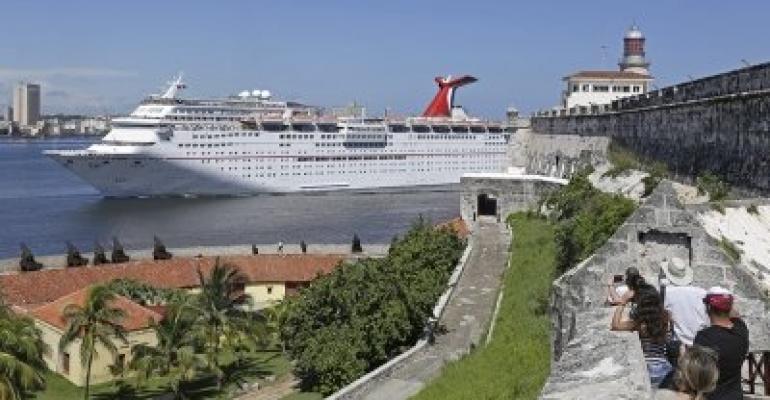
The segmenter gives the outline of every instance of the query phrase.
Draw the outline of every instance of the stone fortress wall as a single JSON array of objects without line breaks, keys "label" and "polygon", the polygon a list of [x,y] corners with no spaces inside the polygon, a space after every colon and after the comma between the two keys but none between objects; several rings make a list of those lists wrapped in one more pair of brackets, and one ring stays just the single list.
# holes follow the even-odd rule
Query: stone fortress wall
[{"label": "stone fortress wall", "polygon": [[608,107],[606,112],[594,113],[590,110],[580,109],[569,112],[541,112],[531,119],[533,135],[576,135],[580,137],[598,137],[611,138],[644,157],[664,162],[675,175],[690,178],[707,171],[718,174],[737,187],[760,193],[770,193],[770,119],[770,62],[668,87],[652,92],[615,101]]},{"label": "stone fortress wall", "polygon": [[609,330],[612,308],[606,305],[606,283],[611,276],[623,274],[627,266],[637,266],[649,283],[657,284],[660,264],[676,257],[683,259],[693,269],[693,285],[706,288],[717,285],[730,289],[737,297],[737,307],[750,328],[750,349],[754,351],[770,349],[770,317],[766,310],[767,292],[741,263],[733,263],[723,252],[716,241],[708,235],[696,218],[696,211],[683,207],[671,181],[664,181],[658,187],[595,254],[556,280],[553,285],[550,308],[552,323],[552,350],[553,360],[551,373],[540,397],[544,399],[650,399],[653,395],[639,343],[638,334],[634,332],[613,332]]}]

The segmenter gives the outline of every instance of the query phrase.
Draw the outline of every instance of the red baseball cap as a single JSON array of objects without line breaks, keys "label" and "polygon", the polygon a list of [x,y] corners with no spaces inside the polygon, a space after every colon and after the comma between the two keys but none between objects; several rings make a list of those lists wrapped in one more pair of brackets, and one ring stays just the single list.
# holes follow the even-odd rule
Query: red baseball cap
[{"label": "red baseball cap", "polygon": [[717,311],[725,312],[729,312],[732,308],[733,302],[733,296],[727,289],[720,287],[710,287],[704,299],[704,303],[708,305],[713,309]]}]

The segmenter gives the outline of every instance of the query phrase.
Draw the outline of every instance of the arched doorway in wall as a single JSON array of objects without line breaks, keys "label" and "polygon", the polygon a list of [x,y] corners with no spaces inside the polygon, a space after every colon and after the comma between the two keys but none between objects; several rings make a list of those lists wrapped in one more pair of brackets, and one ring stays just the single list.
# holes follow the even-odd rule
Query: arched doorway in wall
[{"label": "arched doorway in wall", "polygon": [[477,196],[477,208],[479,216],[497,216],[497,198],[494,196],[486,193],[482,193]]}]

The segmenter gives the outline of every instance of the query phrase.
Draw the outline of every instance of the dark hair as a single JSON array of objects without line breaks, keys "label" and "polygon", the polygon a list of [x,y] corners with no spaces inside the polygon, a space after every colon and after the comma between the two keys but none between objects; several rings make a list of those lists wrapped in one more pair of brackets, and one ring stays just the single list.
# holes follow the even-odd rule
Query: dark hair
[{"label": "dark hair", "polygon": [[630,267],[626,269],[625,277],[627,286],[630,290],[637,291],[642,284],[645,284],[645,280],[641,276],[638,269],[635,267]]},{"label": "dark hair", "polygon": [[633,319],[641,336],[649,338],[658,343],[663,343],[666,338],[668,322],[668,316],[663,306],[658,290],[650,284],[642,282],[635,291],[634,299],[637,306],[634,314]]}]

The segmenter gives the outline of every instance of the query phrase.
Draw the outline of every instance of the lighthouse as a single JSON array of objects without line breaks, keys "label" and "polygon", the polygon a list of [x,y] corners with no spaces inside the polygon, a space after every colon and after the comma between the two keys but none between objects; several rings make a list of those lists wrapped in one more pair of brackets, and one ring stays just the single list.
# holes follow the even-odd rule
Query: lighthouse
[{"label": "lighthouse", "polygon": [[623,39],[624,47],[623,56],[619,63],[620,70],[624,72],[631,72],[645,75],[649,75],[649,67],[650,63],[646,61],[644,48],[645,44],[645,39],[643,34],[636,25],[632,25],[626,32]]},{"label": "lighthouse", "polygon": [[618,64],[620,70],[582,70],[562,78],[566,83],[566,87],[562,94],[561,107],[566,109],[591,110],[596,110],[620,98],[642,94],[647,92],[653,79],[649,72],[649,63],[645,58],[645,37],[634,23],[625,33],[623,37],[623,56]]}]

